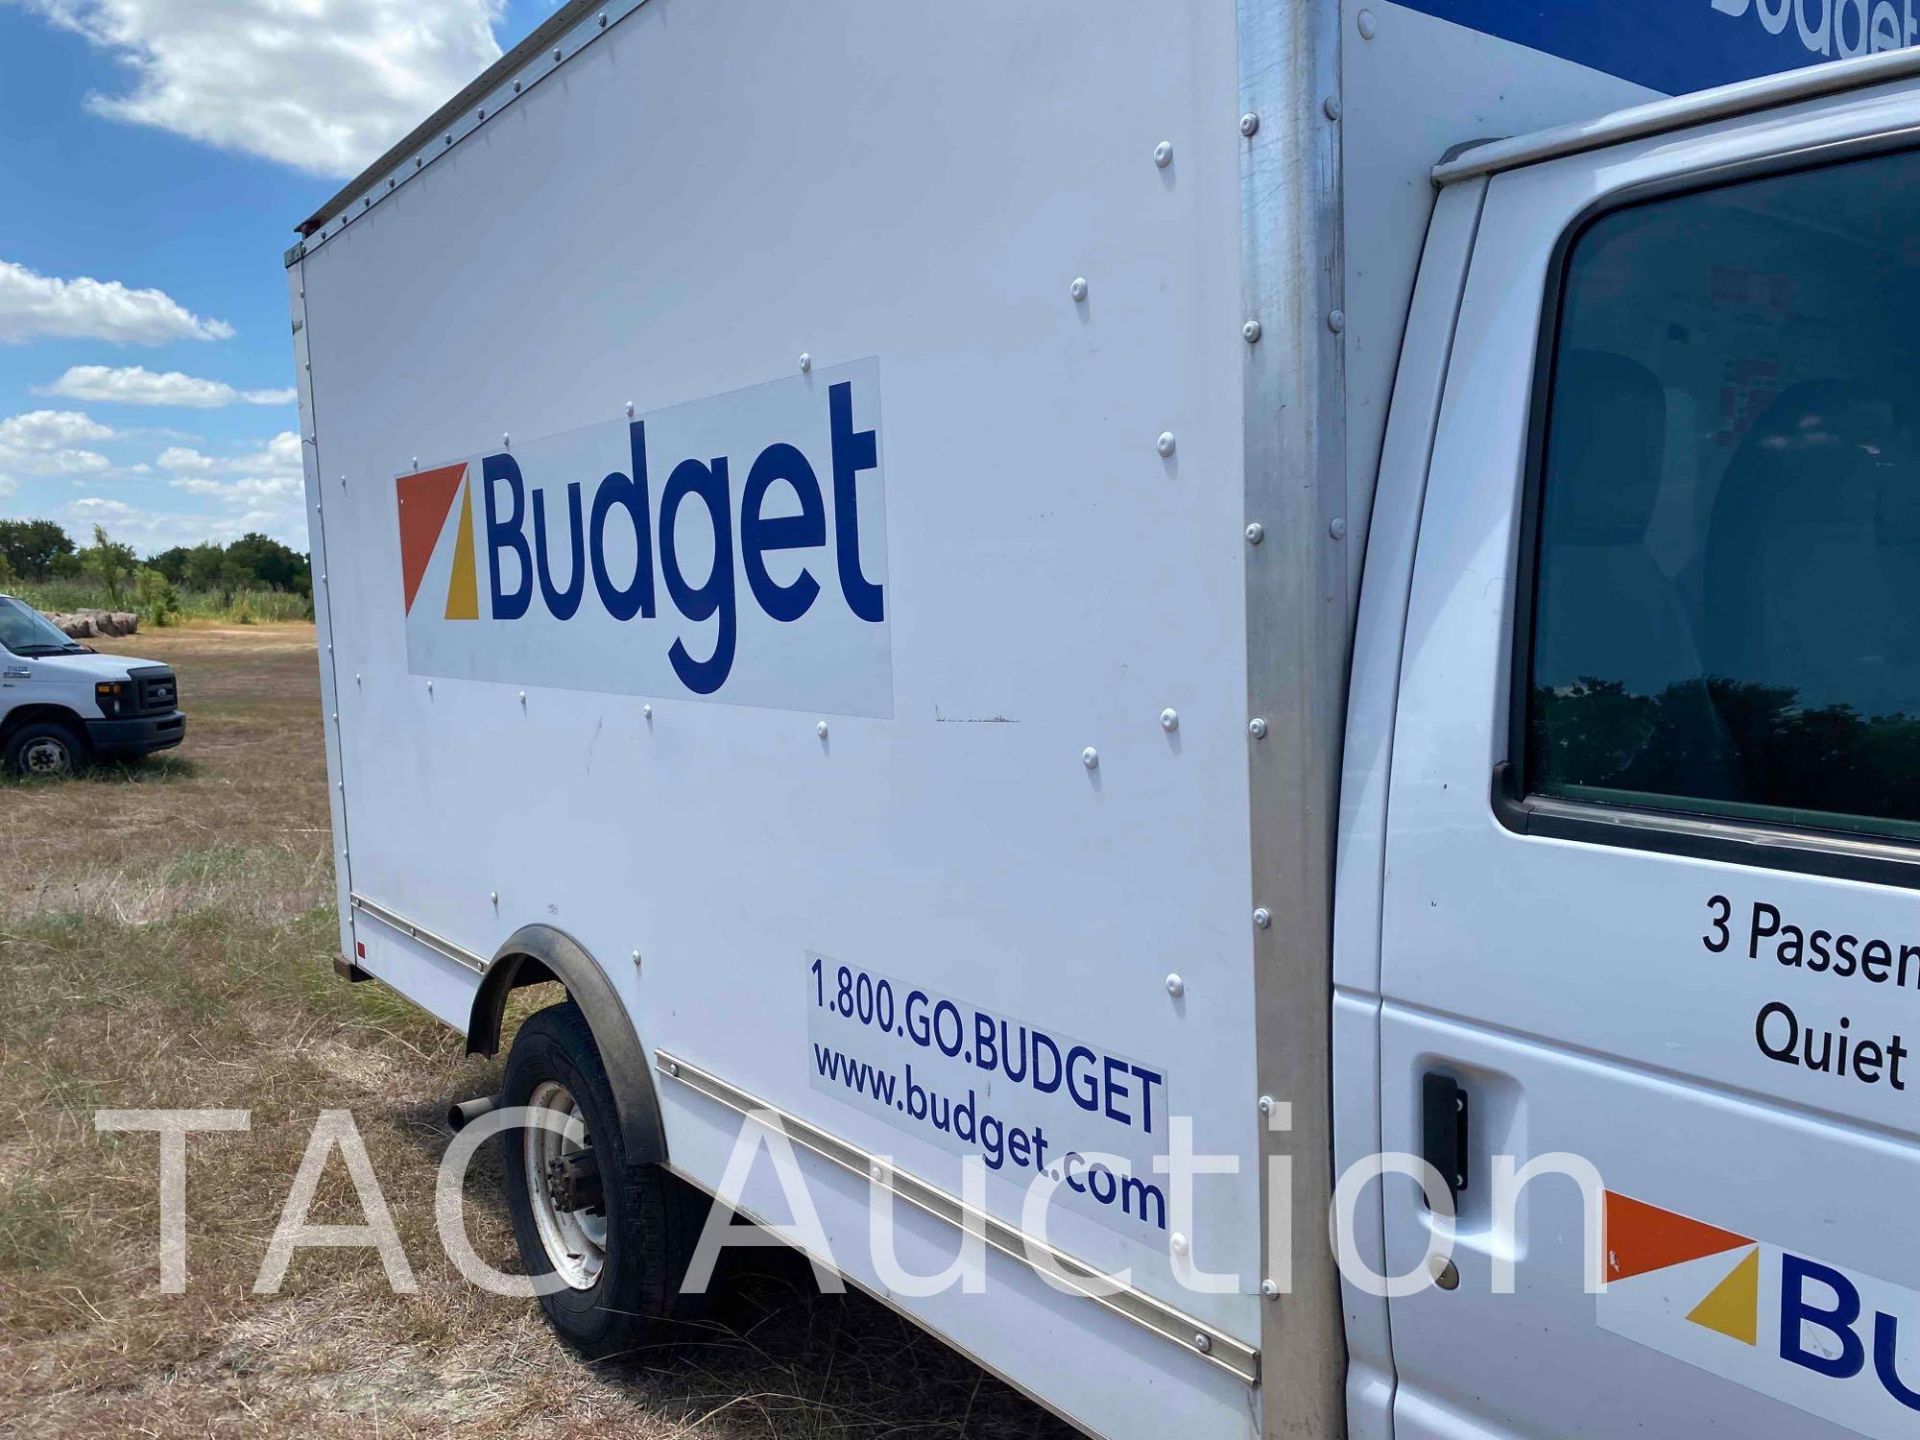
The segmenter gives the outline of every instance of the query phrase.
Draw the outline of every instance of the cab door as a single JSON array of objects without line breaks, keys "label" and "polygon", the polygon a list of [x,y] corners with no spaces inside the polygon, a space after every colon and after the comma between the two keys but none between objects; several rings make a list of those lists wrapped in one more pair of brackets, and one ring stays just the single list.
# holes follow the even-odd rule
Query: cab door
[{"label": "cab door", "polygon": [[[1458,1207],[1449,1251],[1440,1211],[1409,1184],[1385,1191],[1387,1269],[1418,1279],[1390,1303],[1397,1440],[1456,1436],[1920,1436],[1920,607],[1920,152],[1911,147],[1920,98],[1881,91],[1548,161],[1491,178],[1461,304],[1421,519],[1395,717],[1381,921],[1380,1039],[1383,1148],[1427,1157]],[[1499,1172],[1548,1155],[1551,1170],[1502,1207]]]}]

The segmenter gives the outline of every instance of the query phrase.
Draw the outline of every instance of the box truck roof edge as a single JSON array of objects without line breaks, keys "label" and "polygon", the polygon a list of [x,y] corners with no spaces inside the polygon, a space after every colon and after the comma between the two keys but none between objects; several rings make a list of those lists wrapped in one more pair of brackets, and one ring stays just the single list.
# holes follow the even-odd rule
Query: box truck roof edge
[{"label": "box truck roof edge", "polygon": [[[419,151],[430,154],[429,145],[454,143],[483,119],[480,102],[514,78],[521,82],[508,87],[505,98],[524,93],[526,87],[551,71],[551,67],[531,63],[577,28],[584,28],[583,40],[589,40],[646,0],[611,0],[597,5],[593,0],[568,0],[534,30],[333,195],[295,230],[304,237],[312,237],[357,199],[377,199],[377,195],[361,196],[376,180],[392,171],[394,181],[404,178],[401,163]],[[576,44],[551,57],[557,65]]]},{"label": "box truck roof edge", "polygon": [[[1824,97],[1920,73],[1920,48],[1880,52],[1741,80],[1607,112],[1593,119],[1529,132],[1457,143],[1432,169],[1437,186],[1773,106]],[[430,160],[436,152],[458,144],[496,111],[478,103],[504,87],[502,103],[509,103],[562,61],[567,49],[543,65],[537,59],[577,28],[584,44],[647,0],[569,1],[293,228],[304,241],[288,249],[284,262],[292,266],[328,225],[352,220],[357,199],[363,213]]]}]

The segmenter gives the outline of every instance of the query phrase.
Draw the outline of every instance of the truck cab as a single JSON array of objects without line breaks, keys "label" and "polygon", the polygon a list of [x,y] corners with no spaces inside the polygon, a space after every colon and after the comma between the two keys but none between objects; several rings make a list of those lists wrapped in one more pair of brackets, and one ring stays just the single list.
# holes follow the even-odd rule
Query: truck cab
[{"label": "truck cab", "polygon": [[71,638],[21,599],[0,593],[0,766],[16,778],[56,777],[74,774],[92,759],[137,756],[178,746],[185,736],[186,720],[178,705],[177,679],[172,668],[131,657],[101,654]]}]

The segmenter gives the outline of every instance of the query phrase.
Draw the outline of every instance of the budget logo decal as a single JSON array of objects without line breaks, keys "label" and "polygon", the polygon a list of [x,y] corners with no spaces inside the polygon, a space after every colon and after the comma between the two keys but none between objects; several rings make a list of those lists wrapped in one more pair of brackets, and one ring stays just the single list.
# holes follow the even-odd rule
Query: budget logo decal
[{"label": "budget logo decal", "polygon": [[520,443],[396,477],[399,576],[409,669],[413,674],[883,717],[893,713],[885,497],[878,361],[868,359]]},{"label": "budget logo decal", "polygon": [[479,619],[471,490],[465,483],[469,467],[464,463],[398,477],[396,484],[405,612],[411,615],[429,565],[443,535],[457,495],[460,501],[458,530],[453,542],[443,618],[450,620]]},{"label": "budget logo decal", "polygon": [[1604,1233],[1606,1288],[1595,1298],[1600,1327],[1876,1440],[1913,1436],[1920,1416],[1920,1293],[1619,1194],[1607,1192]]}]

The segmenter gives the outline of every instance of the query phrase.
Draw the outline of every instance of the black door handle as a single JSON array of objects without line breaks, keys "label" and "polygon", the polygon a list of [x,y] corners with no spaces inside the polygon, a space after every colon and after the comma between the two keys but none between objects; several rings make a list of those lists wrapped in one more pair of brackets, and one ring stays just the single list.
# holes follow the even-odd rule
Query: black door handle
[{"label": "black door handle", "polygon": [[1437,1072],[1428,1072],[1422,1078],[1422,1157],[1441,1177],[1456,1202],[1469,1183],[1469,1109],[1467,1092],[1453,1077]]}]

